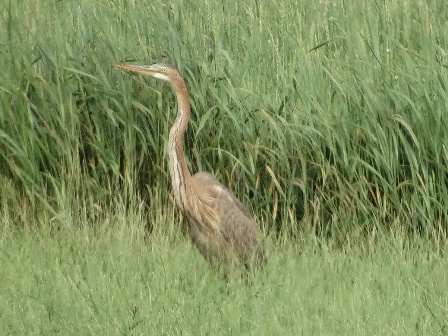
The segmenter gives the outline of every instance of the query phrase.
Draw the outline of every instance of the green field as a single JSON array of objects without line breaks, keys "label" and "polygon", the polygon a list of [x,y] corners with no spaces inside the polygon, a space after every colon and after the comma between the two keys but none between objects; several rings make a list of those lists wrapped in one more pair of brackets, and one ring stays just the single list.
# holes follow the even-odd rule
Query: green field
[{"label": "green field", "polygon": [[[383,239],[376,247],[335,250],[314,238],[300,244],[268,244],[269,262],[266,269],[247,279],[226,282],[215,274],[201,257],[184,238],[155,237],[148,242],[143,237],[143,232],[125,227],[93,234],[89,231],[66,232],[51,237],[23,232],[2,237],[0,260],[2,266],[0,295],[1,335],[179,335],[444,335],[447,331],[447,256],[429,248],[422,242],[415,242],[410,246],[399,239]],[[115,220],[124,223],[129,219],[117,216]]]},{"label": "green field", "polygon": [[[448,333],[448,270],[447,266],[448,184],[448,10],[444,1],[306,1],[298,3],[276,0],[266,4],[252,0],[229,3],[213,0],[195,3],[191,1],[26,1],[8,0],[0,10],[0,56],[3,66],[0,76],[0,335],[159,335],[259,335],[444,335]],[[246,278],[221,279],[191,246],[172,196],[165,143],[177,109],[170,87],[157,81],[124,73],[112,67],[118,62],[175,64],[186,79],[192,101],[192,119],[184,142],[191,172],[211,171],[247,205],[264,231],[269,260],[266,268]]]}]

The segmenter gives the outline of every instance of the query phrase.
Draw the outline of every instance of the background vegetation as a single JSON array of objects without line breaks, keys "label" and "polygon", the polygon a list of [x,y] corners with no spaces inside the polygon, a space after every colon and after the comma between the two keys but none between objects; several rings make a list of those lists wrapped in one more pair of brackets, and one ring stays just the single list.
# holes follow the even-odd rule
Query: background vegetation
[{"label": "background vegetation", "polygon": [[[0,56],[4,67],[0,74],[0,159],[1,259],[4,266],[1,319],[7,334],[50,333],[100,334],[141,333],[151,330],[169,334],[224,333],[284,333],[289,330],[306,334],[445,334],[448,322],[447,277],[445,257],[448,191],[448,88],[448,12],[444,1],[383,0],[363,3],[349,1],[263,2],[250,0],[228,3],[212,0],[195,3],[191,1],[23,1],[9,0],[0,10]],[[186,78],[192,101],[192,119],[185,141],[190,169],[212,171],[248,205],[265,231],[271,260],[263,276],[253,283],[220,284],[180,233],[180,216],[173,205],[166,159],[166,138],[175,113],[175,101],[169,87],[153,80],[122,73],[111,66],[118,62],[152,63],[166,62],[175,64]]]}]

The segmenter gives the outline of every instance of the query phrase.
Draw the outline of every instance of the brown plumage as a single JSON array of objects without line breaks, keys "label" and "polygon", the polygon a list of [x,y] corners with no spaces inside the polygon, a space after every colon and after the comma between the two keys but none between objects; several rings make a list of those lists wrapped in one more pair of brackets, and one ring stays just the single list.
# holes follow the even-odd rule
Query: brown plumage
[{"label": "brown plumage", "polygon": [[117,68],[155,77],[170,83],[176,95],[178,104],[178,112],[177,117],[170,131],[168,143],[169,164],[174,194],[177,204],[187,218],[189,234],[193,243],[204,257],[214,266],[223,267],[226,272],[232,269],[243,269],[248,270],[255,266],[262,266],[266,261],[261,232],[252,216],[232,192],[223,185],[213,176],[206,172],[200,172],[192,176],[187,167],[183,146],[183,137],[190,118],[190,105],[188,91],[184,81],[175,66],[164,64],[144,65],[116,64]]}]

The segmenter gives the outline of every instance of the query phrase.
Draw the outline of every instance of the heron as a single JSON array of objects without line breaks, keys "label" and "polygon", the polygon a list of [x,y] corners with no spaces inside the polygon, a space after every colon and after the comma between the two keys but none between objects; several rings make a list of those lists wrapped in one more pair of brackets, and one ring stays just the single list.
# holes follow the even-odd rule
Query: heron
[{"label": "heron", "polygon": [[188,231],[192,243],[209,263],[227,272],[232,269],[246,271],[263,266],[266,262],[266,256],[260,228],[250,213],[237,197],[214,176],[207,172],[201,172],[191,175],[186,162],[183,143],[184,135],[190,119],[190,103],[188,90],[184,80],[175,66],[161,63],[150,65],[122,64],[115,64],[116,68],[156,78],[170,84],[175,94],[177,102],[177,116],[170,130],[168,142],[169,168],[171,177],[174,196],[178,207],[186,218]]}]

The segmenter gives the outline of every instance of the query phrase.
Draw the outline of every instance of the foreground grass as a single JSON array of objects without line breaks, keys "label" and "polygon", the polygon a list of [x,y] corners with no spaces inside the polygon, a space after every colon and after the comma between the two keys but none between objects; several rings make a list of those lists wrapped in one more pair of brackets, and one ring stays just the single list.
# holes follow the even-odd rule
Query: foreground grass
[{"label": "foreground grass", "polygon": [[157,233],[145,239],[141,231],[123,227],[95,233],[90,229],[60,232],[56,234],[39,234],[34,231],[4,232],[0,241],[0,284],[0,329],[3,335],[55,334],[70,335],[199,335],[243,335],[254,334],[277,335],[426,335],[446,334],[448,326],[448,291],[447,287],[448,261],[439,250],[420,242],[406,243],[399,238],[382,238],[369,248],[353,247],[337,250],[311,236],[305,239],[300,248],[289,244],[274,244],[268,238],[269,263],[264,271],[257,274],[248,281],[234,280],[227,283],[213,273],[195,250],[191,248],[186,238],[168,239]]}]

